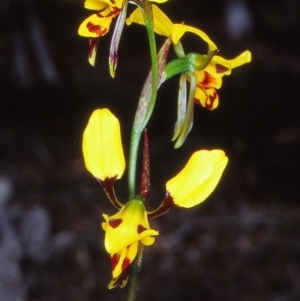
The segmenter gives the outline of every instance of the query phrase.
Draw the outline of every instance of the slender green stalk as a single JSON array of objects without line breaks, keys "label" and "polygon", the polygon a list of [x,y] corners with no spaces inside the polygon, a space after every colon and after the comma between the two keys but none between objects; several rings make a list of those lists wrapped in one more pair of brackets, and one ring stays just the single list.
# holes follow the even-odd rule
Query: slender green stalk
[{"label": "slender green stalk", "polygon": [[142,10],[149,41],[152,69],[152,76],[151,95],[150,99],[141,97],[138,106],[132,130],[131,137],[130,147],[129,162],[128,181],[129,191],[129,199],[133,198],[136,193],[136,168],[138,153],[139,145],[142,133],[148,122],[152,114],[155,105],[157,93],[158,81],[158,73],[157,52],[154,31],[153,19],[152,12],[151,3],[147,1],[143,3],[138,2]]},{"label": "slender green stalk", "polygon": [[138,253],[136,258],[132,264],[131,265],[131,270],[129,282],[129,288],[128,292],[127,301],[132,301],[136,300],[136,297],[138,289],[139,273],[141,269],[143,255],[143,251],[144,249],[143,244],[139,243]]},{"label": "slender green stalk", "polygon": [[137,132],[133,132],[135,131],[133,129],[131,135],[130,148],[129,161],[128,180],[129,196],[129,200],[133,198],[135,196],[136,192],[136,187],[135,189],[136,183],[136,168],[138,152],[140,139],[141,137],[141,133]]}]

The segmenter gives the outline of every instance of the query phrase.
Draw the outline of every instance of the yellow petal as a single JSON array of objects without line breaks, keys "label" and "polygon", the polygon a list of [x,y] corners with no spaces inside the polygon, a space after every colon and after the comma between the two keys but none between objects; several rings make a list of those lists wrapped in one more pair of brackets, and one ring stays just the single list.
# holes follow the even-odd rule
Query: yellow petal
[{"label": "yellow petal", "polygon": [[108,4],[103,1],[97,0],[86,0],[84,4],[84,6],[86,9],[95,10],[99,11],[104,9],[106,8]]},{"label": "yellow petal", "polygon": [[212,51],[217,49],[217,47],[206,34],[202,31],[194,27],[183,24],[175,24],[173,25],[172,34],[172,41],[176,44],[178,44],[179,41],[183,35],[187,32],[191,32],[197,35],[202,39],[208,44],[210,50],[212,50]]},{"label": "yellow petal", "polygon": [[[105,243],[105,247],[108,253],[114,254],[136,242],[141,241],[141,242],[145,241],[147,245],[148,244],[152,244],[150,240],[144,240],[144,238],[158,235],[157,231],[150,229],[147,218],[145,207],[141,201],[137,199],[132,199],[131,201],[127,202],[125,206],[116,214],[112,216],[103,215],[106,223]],[[155,241],[153,239],[152,243]]]},{"label": "yellow petal", "polygon": [[83,142],[82,146],[84,159],[86,167],[93,175],[95,177],[103,181],[106,178],[111,178],[115,177],[118,179],[122,176],[125,168],[125,159],[124,157],[121,139],[120,126],[118,119],[107,109],[98,109],[93,112],[83,135]]},{"label": "yellow petal", "polygon": [[[169,18],[155,5],[152,5],[153,10],[154,30],[156,33],[165,36],[169,37],[171,34],[173,24]],[[133,11],[133,12],[126,21],[126,24],[129,25],[132,23],[136,23],[141,25],[145,25],[143,16],[140,7]]]},{"label": "yellow petal", "polygon": [[214,150],[210,151],[206,150],[200,150],[202,151],[195,152],[181,172],[173,178],[167,182],[166,187],[172,198],[175,205],[187,208],[192,207],[204,201],[213,191],[218,183],[227,164],[228,159],[222,150]]},{"label": "yellow petal", "polygon": [[153,244],[155,240],[155,238],[153,237],[146,237],[141,240],[141,241],[143,244],[148,246]]},{"label": "yellow petal", "polygon": [[251,52],[247,51],[246,51],[241,54],[235,58],[230,60],[227,60],[220,56],[214,56],[212,60],[208,66],[207,66],[206,70],[216,78],[221,77],[225,75],[229,75],[231,74],[231,70],[245,64],[250,62],[251,60]]},{"label": "yellow petal", "polygon": [[93,14],[93,15],[89,17],[85,20],[83,21],[78,30],[78,34],[81,36],[94,38],[102,36],[104,36],[109,30],[110,25],[113,18],[112,16],[108,17],[102,17],[97,14]]}]

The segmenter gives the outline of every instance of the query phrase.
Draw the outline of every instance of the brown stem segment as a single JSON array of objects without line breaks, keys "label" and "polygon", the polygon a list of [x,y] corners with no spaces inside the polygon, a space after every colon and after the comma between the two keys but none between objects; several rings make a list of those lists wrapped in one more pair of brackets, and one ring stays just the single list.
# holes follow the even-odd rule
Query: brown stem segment
[{"label": "brown stem segment", "polygon": [[143,153],[142,172],[140,188],[140,193],[143,198],[145,201],[145,205],[148,210],[149,206],[150,186],[150,164],[149,149],[149,145],[147,131],[145,128],[144,133],[144,138]]}]

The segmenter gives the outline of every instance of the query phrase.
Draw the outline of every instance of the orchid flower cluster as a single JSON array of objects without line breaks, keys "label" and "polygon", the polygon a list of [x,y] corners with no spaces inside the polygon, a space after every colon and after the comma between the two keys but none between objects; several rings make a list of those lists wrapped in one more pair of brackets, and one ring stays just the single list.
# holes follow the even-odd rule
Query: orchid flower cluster
[{"label": "orchid flower cluster", "polygon": [[[149,202],[150,180],[150,171],[149,145],[146,127],[152,115],[160,85],[173,76],[179,75],[179,89],[177,103],[177,118],[172,139],[175,143],[174,148],[182,146],[192,128],[194,113],[194,102],[209,110],[218,108],[219,98],[217,91],[221,86],[223,75],[230,75],[233,69],[251,61],[251,53],[247,50],[230,61],[216,54],[218,49],[215,43],[200,29],[181,23],[173,23],[169,18],[156,4],[161,4],[168,0],[85,0],[85,8],[95,12],[80,24],[79,35],[89,38],[89,48],[88,59],[91,64],[95,65],[99,39],[108,33],[113,20],[117,18],[108,56],[110,75],[115,77],[118,60],[118,48],[125,25],[139,24],[145,26],[149,42],[151,63],[151,68],[142,89],[133,123],[129,152],[128,179],[129,201],[123,203],[118,200],[114,190],[115,181],[121,178],[125,169],[125,161],[122,144],[120,122],[108,108],[98,109],[92,113],[83,135],[83,155],[87,170],[98,180],[112,204],[117,208],[118,212],[111,216],[103,214],[104,221],[101,226],[105,232],[105,247],[111,258],[112,268],[112,279],[108,287],[124,287],[130,278],[129,300],[134,300],[137,288],[137,277],[141,262],[143,246],[152,245],[159,234],[156,230],[151,229],[148,220],[165,214],[173,207],[191,208],[203,202],[215,189],[229,160],[223,150],[199,150],[194,152],[182,170],[165,184],[166,192],[160,206],[154,210],[150,210]],[[201,42],[207,43],[207,54],[185,53],[181,40],[185,33],[192,33],[199,37]],[[140,189],[138,194],[136,188],[136,168],[141,137],[144,132],[143,158]],[[165,42],[157,52],[155,34],[165,36]],[[177,58],[169,61],[167,56],[172,45]],[[135,8],[128,17],[129,4],[133,4]]]}]

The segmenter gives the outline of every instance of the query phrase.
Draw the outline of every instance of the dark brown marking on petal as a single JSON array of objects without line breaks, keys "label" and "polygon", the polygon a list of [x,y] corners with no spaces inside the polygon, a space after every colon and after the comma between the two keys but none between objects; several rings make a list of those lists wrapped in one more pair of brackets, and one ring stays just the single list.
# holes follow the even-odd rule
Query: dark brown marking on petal
[{"label": "dark brown marking on petal", "polygon": [[229,68],[226,67],[222,65],[218,64],[216,64],[216,72],[219,73],[224,73],[230,70],[229,69]]},{"label": "dark brown marking on petal", "polygon": [[106,34],[108,30],[106,28],[102,29],[100,25],[96,25],[91,22],[88,22],[86,26],[89,32],[97,34],[98,36],[102,36]]},{"label": "dark brown marking on petal", "polygon": [[130,262],[129,258],[126,257],[123,262],[122,265],[122,271],[123,271],[131,264],[131,260]]},{"label": "dark brown marking on petal", "polygon": [[174,206],[176,206],[176,205],[173,200],[173,198],[169,192],[167,190],[166,195],[166,196],[164,200],[164,204],[165,206],[170,208]]},{"label": "dark brown marking on petal", "polygon": [[116,182],[117,174],[116,176],[109,178],[107,177],[103,180],[105,181],[103,181],[99,179],[97,179],[100,183],[104,189],[111,189],[111,188],[114,184],[115,180]]},{"label": "dark brown marking on petal", "polygon": [[122,223],[122,219],[109,219],[109,220],[108,222],[111,227],[115,229],[116,228]]},{"label": "dark brown marking on petal", "polygon": [[212,82],[214,78],[206,71],[204,71],[204,77],[201,83],[199,83],[198,82],[198,86],[200,84],[201,87],[202,85],[206,87],[209,87],[211,82]]},{"label": "dark brown marking on petal", "polygon": [[217,93],[215,90],[214,93],[212,95],[208,95],[207,102],[206,100],[205,106],[208,110],[212,110],[213,108],[214,102],[217,98]]},{"label": "dark brown marking on petal", "polygon": [[99,30],[100,28],[100,26],[99,25],[95,25],[91,22],[88,22],[86,26],[89,31],[91,32],[95,32]]},{"label": "dark brown marking on petal", "polygon": [[118,14],[119,14],[120,11],[121,10],[115,7],[110,11],[110,12],[105,15],[101,13],[104,11],[105,11],[106,8],[101,11],[98,12],[97,15],[100,19],[101,18],[114,17]]},{"label": "dark brown marking on petal", "polygon": [[113,271],[114,271],[115,268],[119,261],[120,256],[117,254],[113,254],[111,257],[112,272]]},{"label": "dark brown marking on petal", "polygon": [[140,234],[146,230],[148,230],[146,228],[141,225],[138,225],[137,228],[137,233]]}]

